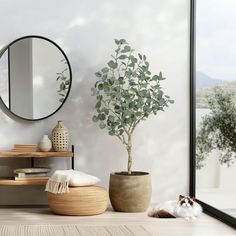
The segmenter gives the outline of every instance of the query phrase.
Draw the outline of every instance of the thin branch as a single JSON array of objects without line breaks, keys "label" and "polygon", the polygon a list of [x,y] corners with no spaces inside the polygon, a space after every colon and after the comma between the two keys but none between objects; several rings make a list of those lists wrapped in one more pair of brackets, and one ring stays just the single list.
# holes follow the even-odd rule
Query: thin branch
[{"label": "thin branch", "polygon": [[130,132],[132,134],[134,130],[142,119],[144,118],[144,115],[138,119],[133,126]]},{"label": "thin branch", "polygon": [[119,139],[123,144],[128,145],[128,143],[125,139],[124,135],[119,136],[121,135],[116,135],[117,139],[118,137]]}]

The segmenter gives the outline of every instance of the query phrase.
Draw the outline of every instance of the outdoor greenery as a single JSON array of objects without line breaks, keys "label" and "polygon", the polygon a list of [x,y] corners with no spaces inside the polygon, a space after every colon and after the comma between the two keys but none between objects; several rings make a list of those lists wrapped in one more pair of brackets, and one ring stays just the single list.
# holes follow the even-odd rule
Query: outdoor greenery
[{"label": "outdoor greenery", "polygon": [[233,163],[236,157],[236,98],[236,92],[229,92],[225,91],[220,88],[216,88],[211,96],[207,98],[210,110],[209,114],[204,116],[200,125],[200,128],[196,138],[196,163],[197,169],[201,169],[205,165],[205,161],[208,155],[215,149],[219,151],[219,160],[221,164],[226,164],[229,166]]},{"label": "outdoor greenery", "polygon": [[[62,103],[64,100],[68,92],[68,91],[70,84],[70,80],[71,79],[67,78],[66,74],[68,70],[68,65],[65,69],[58,73],[56,73],[57,75],[56,81],[60,82],[59,89],[57,92],[60,97],[58,101]],[[61,62],[67,65],[67,63],[65,59],[62,59]]]},{"label": "outdoor greenery", "polygon": [[164,111],[164,108],[169,106],[167,105],[174,102],[169,96],[165,95],[161,86],[160,87],[160,82],[165,79],[160,71],[159,75],[152,75],[149,68],[149,63],[147,60],[145,55],[138,54],[137,58],[134,54],[134,51],[124,39],[114,40],[117,47],[114,54],[110,56],[113,58],[108,62],[106,67],[95,73],[97,80],[92,90],[92,96],[96,96],[96,106],[95,104],[96,113],[91,120],[98,123],[101,129],[106,129],[109,135],[117,137],[125,146],[128,153],[128,174],[131,174],[132,162],[132,137],[135,129],[139,123],[147,118],[152,114],[156,115],[158,111]]}]

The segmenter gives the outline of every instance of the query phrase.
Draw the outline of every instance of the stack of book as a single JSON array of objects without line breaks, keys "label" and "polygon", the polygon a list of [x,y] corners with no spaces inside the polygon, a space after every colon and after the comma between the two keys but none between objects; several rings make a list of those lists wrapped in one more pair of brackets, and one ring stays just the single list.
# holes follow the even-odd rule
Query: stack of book
[{"label": "stack of book", "polygon": [[35,144],[14,144],[14,146],[12,150],[14,152],[36,152],[37,150],[37,145]]},{"label": "stack of book", "polygon": [[15,169],[14,172],[15,176],[15,180],[47,180],[49,178],[48,173],[50,170],[50,168],[24,168],[20,169]]}]

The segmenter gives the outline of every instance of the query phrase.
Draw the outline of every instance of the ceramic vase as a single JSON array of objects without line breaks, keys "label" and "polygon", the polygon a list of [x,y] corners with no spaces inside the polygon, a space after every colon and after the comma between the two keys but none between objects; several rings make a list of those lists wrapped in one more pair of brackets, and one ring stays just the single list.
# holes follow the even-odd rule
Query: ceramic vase
[{"label": "ceramic vase", "polygon": [[49,135],[43,135],[43,136],[39,143],[39,147],[40,151],[45,152],[50,151],[52,147],[52,143],[48,136]]},{"label": "ceramic vase", "polygon": [[69,134],[68,130],[65,126],[62,121],[58,121],[58,122],[55,128],[53,129],[52,134],[52,142],[54,151],[68,151],[69,143]]}]

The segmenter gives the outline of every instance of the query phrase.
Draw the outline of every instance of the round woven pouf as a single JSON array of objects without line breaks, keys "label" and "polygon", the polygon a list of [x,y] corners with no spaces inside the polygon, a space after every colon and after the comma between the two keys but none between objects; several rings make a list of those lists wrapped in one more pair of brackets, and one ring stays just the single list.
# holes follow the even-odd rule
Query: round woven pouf
[{"label": "round woven pouf", "polygon": [[101,214],[106,210],[108,202],[108,194],[106,189],[102,187],[98,186],[87,186],[83,187],[70,187],[68,193],[59,194],[55,194],[48,192],[48,203],[50,208],[54,213],[64,215],[85,216]]}]

